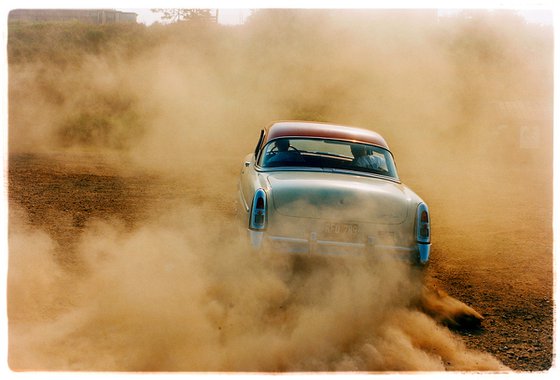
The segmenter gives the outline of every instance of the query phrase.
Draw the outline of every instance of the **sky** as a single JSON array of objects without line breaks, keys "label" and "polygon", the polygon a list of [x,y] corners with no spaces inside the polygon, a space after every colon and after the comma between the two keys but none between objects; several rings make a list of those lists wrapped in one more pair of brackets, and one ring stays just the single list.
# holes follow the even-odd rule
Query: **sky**
[{"label": "sky", "polygon": [[[230,25],[242,24],[250,14],[250,10],[247,8],[239,8],[235,9],[231,8],[221,8],[219,12],[219,21],[221,24]],[[543,9],[520,9],[519,12],[525,17],[528,22],[550,25],[553,23],[553,13],[551,10]],[[149,25],[159,20],[159,14],[153,12],[148,8],[117,8],[118,10],[137,13],[138,15],[137,22]],[[459,11],[455,9],[441,9],[440,13],[443,15],[451,15]]]},{"label": "sky", "polygon": [[[234,9],[222,8],[219,12],[219,20],[218,20],[221,24],[230,25],[242,24],[249,15],[250,14],[250,10],[246,8]],[[133,12],[138,14],[137,21],[144,24],[149,25],[159,20],[159,14],[151,11],[150,8],[116,8],[117,10],[129,12]]]},{"label": "sky", "polygon": [[134,12],[138,14],[138,22],[149,25],[158,20],[158,15],[150,11],[151,8],[220,8],[219,22],[223,24],[240,24],[249,16],[251,8],[372,8],[378,7],[405,8],[436,8],[445,13],[451,13],[459,9],[519,9],[528,21],[550,25],[553,21],[553,9],[557,8],[553,0],[410,0],[377,0],[373,1],[355,0],[227,0],[95,0],[4,0],[0,6],[3,15],[11,9],[20,8],[108,8]]}]

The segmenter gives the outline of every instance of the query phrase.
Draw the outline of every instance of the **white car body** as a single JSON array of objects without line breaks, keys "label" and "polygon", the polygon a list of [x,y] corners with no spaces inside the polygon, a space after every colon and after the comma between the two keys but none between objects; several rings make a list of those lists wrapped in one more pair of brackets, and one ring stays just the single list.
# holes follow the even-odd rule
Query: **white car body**
[{"label": "white car body", "polygon": [[[392,155],[384,139],[377,133],[364,129],[324,123],[295,121],[275,122],[262,131],[255,151],[245,157],[239,183],[239,198],[242,218],[255,248],[272,252],[311,255],[340,254],[375,255],[388,254],[423,264],[428,263],[430,251],[430,220],[428,208],[421,198],[401,182],[397,175]],[[364,148],[368,157],[352,155]],[[369,160],[374,163],[365,167],[364,160]],[[289,146],[288,151],[281,151],[283,145]]]}]

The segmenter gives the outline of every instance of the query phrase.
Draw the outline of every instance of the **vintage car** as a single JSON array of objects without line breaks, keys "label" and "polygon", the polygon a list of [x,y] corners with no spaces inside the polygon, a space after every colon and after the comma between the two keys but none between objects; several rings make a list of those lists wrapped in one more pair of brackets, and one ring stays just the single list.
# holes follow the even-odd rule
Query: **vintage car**
[{"label": "vintage car", "polygon": [[254,152],[246,156],[242,167],[239,184],[240,215],[254,248],[262,251],[308,255],[349,254],[399,257],[421,264],[428,263],[430,251],[430,218],[428,208],[422,199],[400,181],[392,155],[386,142],[379,134],[366,129],[325,123],[301,121],[278,121],[262,130]]}]

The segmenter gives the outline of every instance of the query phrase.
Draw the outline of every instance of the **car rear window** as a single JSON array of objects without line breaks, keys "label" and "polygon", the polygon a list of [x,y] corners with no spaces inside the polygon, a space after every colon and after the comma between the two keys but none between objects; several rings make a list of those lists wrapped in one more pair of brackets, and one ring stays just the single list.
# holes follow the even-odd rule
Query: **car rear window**
[{"label": "car rear window", "polygon": [[371,173],[397,178],[397,174],[392,155],[389,151],[383,148],[371,145],[337,140],[309,138],[283,138],[270,141],[261,152],[258,160],[259,166],[264,168],[287,167],[317,167]]}]

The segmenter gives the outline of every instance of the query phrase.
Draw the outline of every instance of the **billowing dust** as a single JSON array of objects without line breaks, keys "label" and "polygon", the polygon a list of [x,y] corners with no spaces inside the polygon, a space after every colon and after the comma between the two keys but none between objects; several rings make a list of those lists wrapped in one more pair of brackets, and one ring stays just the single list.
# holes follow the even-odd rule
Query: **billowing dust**
[{"label": "billowing dust", "polygon": [[[460,177],[450,169],[463,157],[485,177],[488,169],[479,162],[507,160],[484,123],[497,124],[497,101],[529,95],[549,99],[548,31],[530,27],[511,12],[483,12],[437,21],[431,12],[318,11],[260,10],[245,25],[233,27],[183,24],[123,29],[107,35],[99,28],[89,32],[78,25],[64,26],[93,45],[66,42],[57,48],[55,41],[68,37],[51,25],[36,34],[52,43],[50,50],[32,49],[37,41],[26,37],[25,25],[10,29],[9,52],[9,154],[66,155],[73,160],[87,153],[113,162],[118,175],[157,176],[172,187],[187,184],[184,200],[169,207],[141,204],[141,216],[131,222],[110,213],[79,222],[64,206],[57,206],[61,224],[73,219],[72,245],[47,226],[30,222],[32,207],[10,202],[8,309],[9,313],[9,364],[15,370],[212,371],[350,371],[503,370],[508,368],[490,354],[471,349],[428,312],[441,308],[449,310],[441,293],[419,303],[424,284],[409,267],[397,262],[354,259],[303,261],[290,257],[260,258],[248,248],[229,205],[235,201],[236,180],[242,158],[254,148],[260,128],[274,119],[313,119],[361,126],[381,132],[392,146],[402,177],[411,176],[422,197],[437,176],[438,192],[451,191]],[[523,41],[540,40],[545,48],[533,47],[532,61],[526,61]],[[204,195],[227,206],[198,202]],[[153,197],[168,200],[168,193],[160,189]],[[447,216],[456,212],[443,207],[439,211]]]},{"label": "billowing dust", "polygon": [[291,257],[262,259],[242,243],[237,229],[227,225],[224,217],[208,231],[208,223],[191,207],[185,206],[129,231],[116,224],[104,222],[91,223],[80,238],[76,251],[83,264],[79,273],[67,273],[54,258],[54,242],[44,232],[24,230],[16,216],[11,217],[9,286],[10,292],[10,363],[13,369],[58,370],[194,371],[282,371],[335,370],[339,371],[430,370],[495,370],[506,368],[488,354],[469,350],[445,328],[412,306],[421,291],[421,286],[404,263],[385,261],[369,263],[357,258],[300,263]]}]

